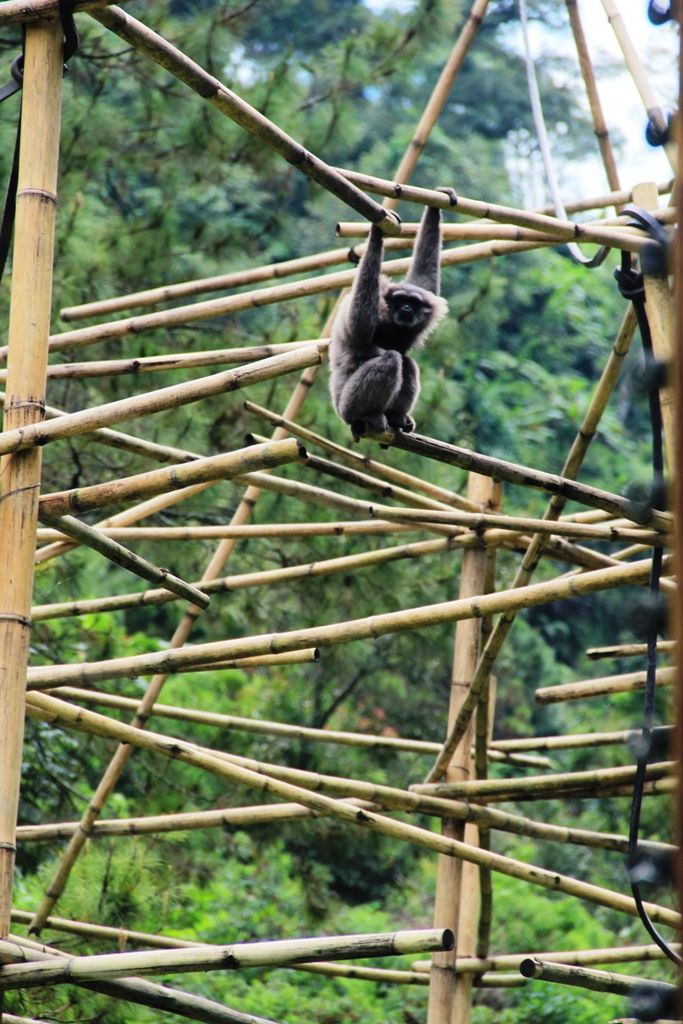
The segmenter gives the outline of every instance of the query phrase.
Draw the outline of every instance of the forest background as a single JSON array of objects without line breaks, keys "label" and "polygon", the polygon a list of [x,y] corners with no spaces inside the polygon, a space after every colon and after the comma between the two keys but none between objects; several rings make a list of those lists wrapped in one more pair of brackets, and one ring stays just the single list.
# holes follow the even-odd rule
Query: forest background
[{"label": "forest background", "polygon": [[[81,48],[65,77],[53,329],[61,306],[336,248],[334,227],[349,211],[160,69],[83,16]],[[334,821],[319,820],[242,830],[211,830],[140,839],[91,840],[55,912],[63,916],[222,944],[310,934],[376,931],[432,925],[435,857]],[[328,162],[391,178],[467,12],[461,0],[419,0],[408,12],[373,11],[356,0],[151,1],[126,6]],[[614,254],[600,270],[585,271],[561,247],[445,270],[442,287],[451,311],[420,356],[423,389],[417,409],[419,431],[549,471],[559,471],[615,337],[625,306],[612,278]],[[453,637],[449,626],[326,650],[319,665],[171,676],[163,692],[164,702],[301,724],[440,740],[445,731]],[[519,616],[497,665],[496,737],[636,727],[642,698],[638,693],[541,709],[534,704],[535,688],[606,672],[583,654],[588,646],[630,640],[636,594],[622,590],[535,609]],[[413,178],[416,185],[451,185],[464,195],[501,202],[520,202],[507,177],[505,155],[515,148],[517,161],[534,150],[525,69],[505,42],[505,26],[518,15],[510,0],[495,0]],[[460,555],[451,554],[290,585],[216,596],[191,635],[194,642],[335,621],[457,597]],[[182,976],[181,986],[252,1013],[287,1022],[423,1024],[426,989],[320,978],[289,970]],[[629,918],[495,875],[493,953],[578,948],[648,941],[639,923]],[[28,720],[20,822],[70,821],[81,816],[113,750],[109,742],[68,734]],[[331,294],[96,346],[93,359],[317,338],[335,299]],[[164,649],[181,613],[179,604],[35,624],[32,664],[94,659]],[[637,386],[640,344],[636,341],[582,471],[581,480],[622,493],[648,492],[649,440],[646,400]],[[422,779],[429,760],[414,754],[374,753],[187,726],[181,734],[204,744],[299,767],[404,786]],[[254,798],[204,774],[137,751],[104,813],[105,818],[243,805]],[[473,1024],[587,1024],[626,1012],[618,998],[532,983],[525,989],[478,991]],[[205,454],[243,447],[244,433],[266,429],[243,409],[239,392],[128,424],[140,436]],[[131,576],[80,548],[38,569],[34,601],[42,603],[135,590]],[[67,986],[11,996],[5,1009],[58,1022],[166,1020],[166,1016]],[[75,439],[45,448],[44,490],[79,486],[153,467],[128,454]],[[494,849],[624,892],[625,859],[615,854],[494,835]],[[228,565],[231,574],[301,563],[383,545],[382,538],[240,541]],[[575,60],[569,47],[566,60],[541,63],[541,89],[558,161],[579,157],[596,146],[573,87],[553,84],[553,70]],[[48,403],[70,411],[179,381],[170,374],[49,383]],[[519,805],[540,819],[617,833],[627,828],[628,800]],[[148,521],[164,525],[229,523],[242,489],[225,483]],[[14,905],[34,910],[55,867],[59,846],[20,844]],[[134,544],[140,553],[189,580],[198,579],[216,543]],[[308,398],[299,421],[343,443],[350,438],[329,407],[325,373]],[[466,489],[465,473],[388,450],[381,458],[451,489]],[[252,521],[328,519],[334,515],[263,493]],[[627,747],[553,755],[558,770],[630,763]],[[12,99],[0,107],[0,180],[7,180],[18,107]],[[670,840],[670,803],[662,797],[645,802],[643,834]],[[541,515],[543,495],[504,487],[503,511]],[[293,383],[289,377],[254,389],[248,397],[281,412]],[[540,1],[531,12],[551,29],[568,34],[564,6]],[[104,951],[112,946],[45,931],[46,939],[74,952]],[[500,551],[497,587],[510,585],[518,556]],[[7,29],[0,42],[7,67],[19,44],[19,31]],[[140,695],[146,679],[109,684],[114,692]],[[631,660],[607,663],[609,673],[642,667]],[[544,562],[537,578],[557,576],[562,565]],[[630,972],[667,975],[664,965],[640,966]],[[8,311],[9,273],[0,290],[3,315]],[[156,718],[157,731],[181,732]],[[372,963],[406,967],[407,958]]]}]

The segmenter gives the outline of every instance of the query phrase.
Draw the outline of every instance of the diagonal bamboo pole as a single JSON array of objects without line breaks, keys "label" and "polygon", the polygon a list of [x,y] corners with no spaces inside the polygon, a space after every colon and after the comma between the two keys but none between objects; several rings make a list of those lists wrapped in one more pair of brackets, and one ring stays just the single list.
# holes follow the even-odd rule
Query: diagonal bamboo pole
[{"label": "diagonal bamboo pole", "polygon": [[395,234],[400,222],[396,215],[371,200],[336,171],[307,150],[262,114],[212,76],[170,43],[119,8],[114,6],[94,8],[89,11],[92,17],[182,81],[227,116],[267,145],[304,174],[372,222],[380,225],[383,231],[390,235]]},{"label": "diagonal bamboo pole", "polygon": [[[122,743],[109,765],[79,826],[79,831],[74,835],[32,923],[32,930],[39,931],[66,885],[71,869],[84,845],[88,835],[113,789],[132,751],[132,747]],[[296,386],[284,411],[283,417],[291,421],[296,419],[308,393],[315,381],[319,367],[313,366],[305,370]],[[132,724],[142,728],[163,687],[166,677],[162,670],[153,677]],[[219,576],[235,545],[235,538],[222,540],[209,563],[202,579],[207,583]],[[187,640],[200,613],[200,608],[190,606],[186,611],[168,644],[171,650],[182,648]],[[250,482],[231,521],[231,526],[245,525],[261,492],[259,485]],[[322,332],[324,338],[329,336],[340,301],[340,297]],[[272,440],[280,440],[287,436],[287,430],[276,426]],[[441,104],[445,103],[447,95],[441,91]]]},{"label": "diagonal bamboo pole", "polygon": [[[59,21],[28,26],[26,35],[22,117],[31,130],[21,134],[9,338],[9,367],[4,415],[5,429],[19,431],[43,419],[51,299],[61,108],[62,68],[62,29]],[[0,939],[8,933],[15,853],[14,842],[22,758],[25,674],[29,651],[30,611],[42,452],[36,449],[3,459],[0,480],[0,794]]]},{"label": "diagonal bamboo pole", "polygon": [[[592,397],[580,428],[563,467],[562,478],[576,478],[615,385],[635,332],[636,318],[633,307],[630,303],[623,319],[614,345]],[[500,617],[479,660],[461,720],[456,722],[426,781],[433,782],[443,777],[444,769],[462,737],[468,718],[474,711],[516,615],[516,610],[511,610]],[[529,585],[546,545],[546,537],[536,533],[511,584],[515,588],[525,588]],[[543,518],[557,521],[565,506],[567,500],[555,494],[548,505]]]},{"label": "diagonal bamboo pole", "polygon": [[582,967],[547,962],[537,957],[522,960],[520,971],[525,978],[543,980],[600,992],[607,992],[624,996],[633,996],[637,989],[644,987],[662,997],[671,997],[678,991],[676,986],[660,981],[656,981]]}]

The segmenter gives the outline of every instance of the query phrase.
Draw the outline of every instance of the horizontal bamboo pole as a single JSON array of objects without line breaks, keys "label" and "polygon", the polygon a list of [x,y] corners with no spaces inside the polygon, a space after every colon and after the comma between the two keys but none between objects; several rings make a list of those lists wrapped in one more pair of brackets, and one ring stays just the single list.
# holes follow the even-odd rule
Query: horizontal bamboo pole
[{"label": "horizontal bamboo pole", "polygon": [[[443,782],[414,784],[409,787],[411,792],[448,799],[459,798],[487,798],[531,792],[560,794],[565,790],[594,786],[598,787],[626,785],[635,781],[636,766],[617,767],[521,778],[491,779],[480,779],[454,783]],[[647,765],[645,780],[659,779],[674,774],[674,761]]]},{"label": "horizontal bamboo pole", "polygon": [[[458,195],[455,203],[447,193],[398,183],[345,169],[339,169],[342,175],[365,190],[384,196],[418,204],[431,206],[473,217],[487,219],[498,223],[509,224],[544,232],[558,240],[553,244],[559,244],[563,241],[584,241],[586,232],[583,224],[562,220],[548,215],[466,198]],[[609,227],[600,231],[601,243],[617,248],[620,240],[613,238]],[[590,229],[597,236],[598,229]]]},{"label": "horizontal bamboo pole", "polygon": [[[117,739],[181,761],[261,792],[267,792],[281,799],[294,801],[314,810],[413,844],[425,849],[459,858],[538,886],[560,892],[634,916],[638,914],[634,899],[618,893],[482,849],[348,804],[239,766],[232,755],[214,756],[180,740],[141,730],[115,722],[97,713],[77,708],[44,694],[27,694],[27,714],[53,725]],[[646,903],[649,915],[653,921],[679,927],[681,915],[667,908]]]},{"label": "horizontal bamboo pole", "polygon": [[[645,656],[647,653],[647,644],[643,643],[627,644],[615,645],[586,649],[586,655],[589,659],[594,660],[609,658],[616,658],[640,656]],[[676,647],[676,641],[667,641],[659,640],[657,644],[657,649],[659,653],[670,653],[675,651]]]},{"label": "horizontal bamboo pole", "polygon": [[89,11],[92,17],[175,76],[228,117],[279,154],[290,164],[372,222],[378,224],[387,235],[396,234],[400,221],[394,213],[371,200],[355,186],[350,187],[345,177],[307,150],[261,113],[203,69],[173,45],[119,8],[113,6],[108,8],[94,8]]},{"label": "horizontal bamboo pole", "polygon": [[[547,962],[576,966],[584,966],[655,961],[666,959],[666,955],[656,944],[652,944],[582,950],[530,953],[503,954],[484,958],[464,957],[458,959],[455,970],[462,973],[477,973],[516,970],[524,960],[530,957],[540,958]],[[421,973],[429,973],[431,960],[413,961],[412,970]],[[681,949],[681,943],[671,943],[677,951]]]},{"label": "horizontal bamboo pole", "polygon": [[671,532],[672,517],[667,513],[662,513],[628,499],[566,478],[502,460],[417,434],[389,431],[383,434],[372,435],[372,439],[399,449],[502,481],[536,489],[568,500],[572,500],[643,525],[649,525],[665,532]]},{"label": "horizontal bamboo pole", "polygon": [[[185,949],[124,952],[38,961],[5,965],[0,972],[0,991],[48,985],[117,979],[133,976],[216,970],[239,970],[252,967],[279,966],[318,959],[385,956],[453,948],[453,934],[447,929],[427,929],[388,933],[277,940],[268,942],[234,944],[226,947],[203,946]],[[5,944],[0,942],[0,954]]]},{"label": "horizontal bamboo pole", "polygon": [[[575,734],[564,734],[556,736],[534,737],[528,737],[504,740],[491,740],[491,748],[502,751],[550,750],[574,749],[586,747],[594,747],[621,744],[628,744],[641,733],[630,729],[612,732]],[[655,734],[670,735],[672,727],[665,726],[652,729]]]},{"label": "horizontal bamboo pole", "polygon": [[63,416],[24,428],[0,432],[0,454],[5,454],[45,444],[52,441],[90,432],[96,428],[152,414],[246,387],[315,365],[321,364],[325,343],[319,343],[285,355],[277,356],[193,381],[189,381]]},{"label": "horizontal bamboo pole", "polygon": [[[202,457],[185,450],[159,444],[136,437],[132,435],[106,428],[101,428],[83,435],[84,440],[100,443],[106,446],[122,450],[163,463],[183,463]],[[67,415],[66,411],[50,406],[45,406],[45,419],[53,419]],[[5,394],[0,391],[0,408],[4,408]]]},{"label": "horizontal bamboo pole", "polygon": [[[359,535],[379,535],[420,531],[420,527],[369,520],[365,521],[253,524],[239,525],[156,527],[97,527],[98,532],[107,537],[121,541],[150,541],[189,540],[274,538],[281,539],[323,536],[340,537]],[[36,532],[37,542],[43,543],[65,539],[65,535],[54,529],[44,529],[38,528]]]},{"label": "horizontal bamboo pole", "polygon": [[628,976],[582,967],[553,963],[535,957],[524,959],[520,965],[520,971],[524,978],[547,981],[602,992],[625,996],[633,995],[637,988],[646,986],[659,995],[671,996],[678,991],[676,986],[659,981]]},{"label": "horizontal bamboo pole", "polygon": [[[549,824],[493,808],[458,801],[433,798],[419,798],[416,794],[352,780],[345,780],[308,773],[302,780],[300,772],[297,778],[309,788],[348,793],[361,793],[370,798],[347,796],[342,799],[368,810],[376,810],[386,805],[389,809],[468,821],[483,827],[545,841],[602,849],[625,854],[629,848],[627,836]],[[299,804],[270,804],[206,811],[200,811],[124,819],[99,820],[93,827],[92,837],[109,836],[152,835],[218,828],[271,824],[289,820],[324,816]],[[39,825],[17,826],[17,842],[50,842],[71,837],[78,830],[78,821]],[[639,848],[654,852],[672,853],[676,850],[671,844],[655,842],[641,842]],[[257,763],[243,758],[243,766]]]},{"label": "horizontal bamboo pole", "polygon": [[[405,632],[467,618],[476,618],[513,608],[520,609],[643,582],[649,576],[650,562],[646,561],[586,573],[565,580],[551,581],[468,599],[457,600],[418,608],[406,609],[365,618],[277,634],[266,634],[193,646],[192,650],[181,649],[150,653],[105,661],[48,667],[50,685],[82,684],[140,674],[178,671],[186,664],[206,659],[207,664],[231,658],[289,651],[313,647],[325,647],[358,640],[375,639],[383,635]],[[32,682],[38,681],[44,669],[32,669],[28,675]]]},{"label": "horizontal bamboo pole", "polygon": [[[621,207],[633,201],[633,193],[631,189],[614,192],[610,192],[600,196],[592,197],[566,203],[564,210],[568,213],[582,212],[597,209],[603,209],[610,206]],[[674,179],[670,179],[657,185],[658,194],[663,195],[670,194],[672,190]],[[554,213],[554,208],[550,205],[542,208],[537,211],[551,215]]]},{"label": "horizontal bamboo pole", "polygon": [[[429,986],[429,976],[412,970],[405,971],[332,963],[319,963],[307,965],[296,965],[295,970],[331,977],[372,981],[385,984],[403,984],[423,986]],[[519,975],[490,974],[478,976],[473,984],[477,987],[486,988],[517,988],[526,986],[526,980]]]},{"label": "horizontal bamboo pole", "polygon": [[59,528],[60,533],[87,546],[146,581],[162,585],[181,598],[202,608],[208,607],[211,598],[200,590],[172,574],[167,570],[156,566],[140,556],[130,551],[117,542],[106,537],[91,527],[68,515],[53,518],[43,514],[41,521]]},{"label": "horizontal bamboo pole", "polygon": [[621,542],[634,540],[646,545],[673,546],[673,533],[666,534],[634,528],[626,528],[613,525],[598,525],[575,523],[565,523],[533,518],[491,514],[448,511],[415,511],[404,509],[389,509],[383,506],[372,506],[371,515],[390,521],[405,523],[427,522],[461,526],[480,533],[489,528],[507,529],[522,533],[547,533],[574,539]]},{"label": "horizontal bamboo pole", "polygon": [[[218,578],[201,584],[202,591],[208,595],[235,592],[239,590],[287,584],[298,580],[359,571],[364,568],[380,566],[397,560],[419,558],[435,554],[443,554],[454,551],[469,544],[469,538],[451,537],[377,549],[357,554],[270,570]],[[159,589],[92,599],[87,599],[33,607],[32,612],[33,621],[75,616],[100,612],[158,605],[178,600],[178,596],[167,589]]]},{"label": "horizontal bamboo pole", "polygon": [[[538,689],[535,694],[536,703],[546,705],[568,701],[608,695],[616,693],[631,692],[645,689],[647,671],[641,671],[586,680]],[[656,679],[658,685],[669,686],[675,684],[677,670],[673,667],[657,668]]]},{"label": "horizontal bamboo pole", "polygon": [[[618,786],[591,786],[558,792],[557,796],[558,800],[566,801],[626,798],[632,799],[633,793],[633,784]],[[678,791],[678,783],[676,777],[669,777],[650,781],[644,784],[644,796],[666,796]],[[555,799],[554,795],[543,792],[528,791],[518,793],[514,799],[514,803],[531,802],[542,800]],[[493,796],[480,799],[487,804],[508,802],[508,798],[504,796]]]},{"label": "horizontal bamboo pole", "polygon": [[[50,364],[47,369],[47,380],[61,380],[82,379],[129,375],[138,375],[142,373],[194,368],[234,363],[238,364],[252,362],[277,355],[286,354],[318,342],[305,340],[278,344],[263,345],[189,353],[74,363]],[[0,369],[0,383],[6,379],[7,370]]]},{"label": "horizontal bamboo pole", "polygon": [[[18,24],[36,20],[46,20],[59,18],[59,0],[6,0],[0,7],[0,25]],[[73,7],[75,11],[85,11],[94,6],[109,2],[109,0],[75,0]]]},{"label": "horizontal bamboo pole", "polygon": [[[546,232],[518,226],[511,224],[459,223],[444,225],[442,230],[444,242],[467,240],[493,241],[498,240],[545,243],[557,246],[557,237]],[[604,244],[608,234],[612,247],[637,253],[641,251],[646,240],[646,235],[641,231],[624,226],[606,227],[604,220],[594,224],[582,222],[582,241],[586,243]],[[339,238],[367,238],[369,231],[361,222],[341,222],[336,225],[336,233]],[[400,237],[412,240],[417,235],[418,223],[413,223],[401,224]]]},{"label": "horizontal bamboo pole", "polygon": [[167,492],[219,479],[231,479],[247,472],[268,469],[304,460],[307,456],[305,448],[295,438],[273,441],[202,459],[183,465],[159,469],[102,483],[44,495],[40,497],[39,513],[41,520],[91,511],[109,505],[141,500]]}]

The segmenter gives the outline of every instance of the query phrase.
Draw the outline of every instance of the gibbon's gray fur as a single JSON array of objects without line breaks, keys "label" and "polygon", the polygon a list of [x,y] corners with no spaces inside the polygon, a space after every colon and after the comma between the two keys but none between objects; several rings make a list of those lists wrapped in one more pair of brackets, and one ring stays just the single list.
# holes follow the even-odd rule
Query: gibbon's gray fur
[{"label": "gibbon's gray fur", "polygon": [[343,301],[333,326],[329,351],[331,372],[330,388],[334,409],[342,420],[351,425],[354,434],[383,432],[389,428],[411,431],[416,427],[411,414],[420,390],[418,365],[406,354],[411,348],[419,347],[448,311],[447,302],[440,296],[441,210],[426,206],[420,225],[408,274],[402,282],[393,284],[381,274],[384,235],[376,225],[371,226],[368,243],[350,293]]}]

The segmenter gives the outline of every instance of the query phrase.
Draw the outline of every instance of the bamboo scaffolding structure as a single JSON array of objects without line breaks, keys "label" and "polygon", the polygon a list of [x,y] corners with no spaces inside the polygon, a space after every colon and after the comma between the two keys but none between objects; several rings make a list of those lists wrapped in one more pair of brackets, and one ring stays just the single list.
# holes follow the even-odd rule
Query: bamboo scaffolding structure
[{"label": "bamboo scaffolding structure", "polygon": [[[616,383],[635,332],[636,314],[630,303],[622,321],[614,344],[592,396],[580,427],[563,466],[561,479],[575,479],[579,471]],[[463,734],[490,677],[497,658],[516,616],[516,611],[511,609],[501,615],[486,643],[473,677],[470,692],[441,752],[426,779],[427,783],[437,781],[443,776],[446,767]],[[547,535],[535,534],[514,577],[512,589],[527,589],[548,543]],[[555,493],[547,505],[543,519],[557,521],[565,508],[566,498]]]},{"label": "bamboo scaffolding structure", "polygon": [[[9,358],[4,420],[6,431],[20,433],[42,420],[45,395],[45,373],[50,317],[61,110],[62,66],[62,30],[59,22],[30,25],[26,30],[21,117],[31,130],[21,134],[16,201],[16,230],[13,254],[12,297],[9,327]],[[15,857],[15,834],[22,760],[25,672],[29,654],[31,594],[41,468],[40,449],[2,459],[0,478],[0,680],[2,684],[0,728],[0,940],[8,933]]]},{"label": "bamboo scaffolding structure", "polygon": [[208,607],[210,598],[194,587],[172,574],[166,569],[160,568],[125,548],[117,542],[103,536],[96,530],[68,515],[53,518],[43,515],[42,521],[59,527],[60,532],[98,552],[108,559],[149,582],[163,585],[179,597],[195,603],[204,608]]},{"label": "bamboo scaffolding structure", "polygon": [[[647,644],[643,643],[635,643],[633,644],[625,644],[594,648],[590,648],[586,650],[586,656],[592,660],[597,660],[605,658],[619,658],[639,656],[643,656],[647,654]],[[658,653],[673,653],[676,649],[676,641],[667,641],[659,640],[657,645]]]},{"label": "bamboo scaffolding structure", "polygon": [[668,513],[662,513],[618,495],[576,482],[568,477],[548,473],[481,454],[414,433],[387,431],[386,433],[367,436],[384,444],[443,463],[487,475],[497,480],[544,491],[565,501],[573,500],[590,507],[603,510],[614,516],[627,519],[644,526],[653,526],[664,531],[671,529],[672,519]]},{"label": "bamboo scaffolding structure", "polygon": [[[643,274],[648,322],[650,327],[653,354],[656,359],[668,365],[672,363],[675,354],[674,343],[674,322],[672,296],[666,271],[656,274],[647,272],[647,264]],[[669,476],[673,480],[677,475],[676,446],[676,417],[674,393],[671,387],[663,385],[660,389],[660,403]],[[657,212],[659,204],[656,184],[648,182],[634,186],[634,203],[650,212]]]},{"label": "bamboo scaffolding structure", "polygon": [[[650,83],[644,66],[631,39],[615,0],[602,0],[603,7],[621,49],[628,70],[633,80],[645,108],[648,119],[656,130],[663,134],[668,130],[667,122],[662,110],[658,104]],[[672,140],[663,146],[672,169],[676,174],[677,164],[675,144]]]},{"label": "bamboo scaffolding structure", "polygon": [[207,72],[170,43],[119,8],[113,6],[90,9],[88,13],[106,27],[182,81],[220,111],[279,154],[290,164],[372,222],[378,224],[387,235],[394,235],[399,223],[397,216],[371,200],[355,187],[349,188],[344,176],[307,150],[261,113]]},{"label": "bamboo scaffolding structure", "polygon": [[[346,803],[239,766],[234,755],[211,756],[191,744],[113,721],[96,713],[77,708],[44,694],[32,693],[27,696],[27,714],[54,725],[120,740],[203,769],[240,785],[271,794],[284,800],[292,800],[312,809],[433,851],[488,866],[494,871],[631,915],[637,916],[635,901],[618,893],[457,841]],[[647,903],[646,907],[653,921],[678,928],[681,919],[679,914],[667,908]]]},{"label": "bamboo scaffolding structure", "polygon": [[[273,1024],[272,1021],[234,1010],[212,1000],[138,978],[129,978],[124,980],[89,982],[79,983],[80,987],[108,995],[114,998],[148,1006],[196,1021],[201,1021],[207,1024]],[[51,946],[47,946],[23,937],[10,935],[5,946],[5,957],[10,962],[19,958],[22,962],[39,961],[52,961],[56,957],[69,960],[73,955]],[[14,957],[10,956],[11,949],[10,942],[17,947]]]},{"label": "bamboo scaffolding structure", "polygon": [[[580,950],[533,953],[518,953],[497,955],[484,958],[461,958],[456,967],[457,972],[471,972],[476,973],[517,970],[522,962],[529,957],[543,959],[544,961],[572,966],[588,966],[610,964],[658,961],[666,958],[660,947],[654,944]],[[413,962],[412,971],[429,973],[431,961],[427,960]],[[681,944],[676,942],[671,944],[674,949],[680,950]]]},{"label": "bamboo scaffolding structure", "polygon": [[57,440],[90,432],[95,428],[145,416],[195,402],[205,398],[236,390],[310,366],[321,363],[326,343],[319,343],[284,355],[276,356],[233,370],[224,371],[195,381],[190,381],[102,405],[22,428],[9,429],[0,434],[0,454],[13,453]]},{"label": "bamboo scaffolding structure", "polygon": [[[643,690],[646,684],[646,671],[636,672],[585,680],[538,689],[535,693],[536,704],[547,705],[569,701],[634,691]],[[662,667],[655,673],[658,686],[670,686],[675,684],[677,668],[673,667]]]},{"label": "bamboo scaffolding structure", "polygon": [[415,491],[420,491],[429,497],[445,505],[475,512],[480,511],[467,498],[421,479],[403,471],[374,460],[365,455],[351,450],[328,439],[317,433],[250,401],[245,401],[244,408],[274,426],[281,427],[291,434],[309,442],[353,465],[367,470],[391,482]]},{"label": "bamboo scaffolding structure", "polygon": [[[564,790],[569,790],[591,786],[604,786],[629,784],[635,779],[636,766],[626,766],[540,776],[531,776],[523,778],[490,779],[456,782],[444,782],[429,784],[414,784],[409,787],[411,792],[450,799],[455,798],[469,798],[482,799],[492,796],[498,797],[508,795],[511,799],[513,794],[529,792],[550,792],[556,795]],[[674,769],[674,762],[664,762],[659,764],[648,764],[646,771],[646,780],[662,778],[672,774]]]},{"label": "bamboo scaffolding structure", "polygon": [[[438,861],[434,911],[434,924],[453,920],[452,929],[457,939],[452,954],[433,955],[427,1018],[428,1024],[465,1024],[469,1021],[472,993],[471,978],[456,977],[455,965],[459,956],[474,953],[474,936],[478,899],[478,867],[441,856]],[[480,639],[481,621],[475,618],[456,623],[447,728],[451,727],[466,696],[472,674],[476,667]],[[459,594],[461,598],[475,598],[486,591],[488,552],[483,545],[465,552],[461,569]],[[476,738],[472,721],[460,750],[456,752],[447,769],[446,777],[455,784],[469,781],[474,774],[474,759],[470,750]],[[482,509],[490,508],[495,504],[494,484],[489,478],[469,473],[467,498]],[[478,828],[472,823],[463,823],[453,818],[442,820],[442,834],[475,845],[479,843]]]},{"label": "bamboo scaffolding structure", "polygon": [[[453,202],[450,195],[436,190],[419,188],[346,169],[339,169],[342,175],[365,190],[394,199],[435,207],[464,215],[542,232],[557,240],[552,244],[559,245],[567,241],[585,241],[587,233],[583,224],[559,219],[549,215],[457,196],[457,200]],[[612,247],[620,247],[623,240],[623,233],[617,228],[589,228],[592,240]]]},{"label": "bamboo scaffolding structure", "polygon": [[650,544],[673,547],[673,535],[641,530],[610,523],[606,526],[576,523],[559,523],[555,521],[493,514],[446,511],[435,511],[416,512],[373,505],[371,514],[390,522],[413,523],[437,523],[462,526],[481,534],[487,528],[507,529],[522,533],[543,533],[581,540],[622,542],[636,540],[645,545]]},{"label": "bamboo scaffolding structure", "polygon": [[[284,277],[337,265],[348,260],[349,251],[346,247],[291,260],[202,279],[163,286],[125,295],[64,308],[60,312],[61,319],[67,322],[110,314],[133,308],[154,305],[163,302],[190,297],[212,291],[217,291]],[[566,213],[579,212],[613,206],[618,208],[633,200],[632,192],[628,190],[612,192],[591,198],[565,203]],[[668,194],[672,188],[672,181],[657,185],[659,194]],[[385,239],[385,249],[392,249],[400,237]],[[545,207],[533,212],[553,215],[553,207]],[[391,199],[382,204],[387,208],[395,208],[397,200]],[[0,18],[3,12],[0,8]]]},{"label": "bamboo scaffolding structure", "polygon": [[218,479],[232,479],[245,473],[267,469],[302,461],[308,456],[305,449],[295,438],[279,441],[272,441],[201,459],[179,466],[159,469],[102,483],[41,496],[39,510],[40,519],[51,519],[76,513],[83,513],[111,505],[153,497],[171,490],[176,490]]},{"label": "bamboo scaffolding structure", "polygon": [[640,986],[646,986],[661,995],[670,996],[677,992],[677,987],[660,981],[626,976],[588,968],[547,962],[536,957],[525,959],[520,965],[520,971],[525,978],[546,981],[625,996],[632,995]]},{"label": "bamboo scaffolding structure", "polygon": [[[234,944],[226,947],[203,946],[177,950],[157,950],[50,959],[5,965],[0,973],[0,990],[58,984],[119,979],[138,974],[145,975],[217,970],[240,970],[251,967],[280,966],[315,959],[383,956],[417,952],[446,947],[453,942],[453,935],[446,930],[430,929],[374,934],[280,940],[267,942]],[[8,944],[2,943],[0,951]],[[21,947],[14,947],[22,954]]]},{"label": "bamboo scaffolding structure", "polygon": [[[359,521],[253,524],[240,526],[224,525],[209,526],[145,527],[97,527],[98,533],[115,540],[155,542],[222,539],[281,539],[326,536],[339,537],[362,535],[379,535],[420,531],[420,527],[367,520]],[[67,536],[56,529],[38,527],[36,537],[39,543],[58,541]]]},{"label": "bamboo scaffolding structure", "polygon": [[[490,749],[510,752],[530,750],[557,750],[620,744],[628,744],[641,733],[633,730],[623,730],[601,733],[565,734],[555,736],[531,737],[503,740],[490,740]],[[661,735],[670,734],[670,727],[654,727],[653,733]]]},{"label": "bamboo scaffolding structure", "polygon": [[[229,731],[233,730],[256,734],[366,748],[374,750],[384,749],[425,754],[437,753],[441,744],[416,739],[315,728],[278,722],[247,718],[156,703],[151,712],[154,716],[193,723],[211,725]],[[136,710],[140,700],[115,695],[65,687],[55,691],[56,695],[68,700],[77,700],[119,710]],[[529,767],[553,767],[547,758],[510,756],[501,751],[491,751],[492,760]],[[249,659],[242,662],[226,663],[231,667],[239,665],[249,667]],[[278,656],[273,656],[276,664],[284,663]]]},{"label": "bamboo scaffolding structure", "polygon": [[501,591],[478,598],[465,599],[387,613],[325,626],[307,628],[286,633],[260,635],[196,645],[189,651],[174,649],[103,661],[34,669],[29,672],[31,682],[42,682],[46,685],[81,685],[97,681],[153,672],[166,672],[181,669],[184,664],[206,659],[206,664],[231,658],[297,650],[302,648],[323,647],[412,630],[515,609],[520,609],[643,582],[649,575],[649,560],[585,573],[579,576]]},{"label": "bamboo scaffolding structure", "polygon": [[[121,432],[105,428],[100,428],[83,435],[84,440],[91,441],[122,450],[163,463],[171,462],[180,463],[191,461],[202,456],[183,450],[149,441]],[[46,404],[45,409],[45,419],[53,419],[68,414],[64,411]],[[4,393],[0,392],[0,407],[4,407],[5,397]]]},{"label": "bamboo scaffolding structure", "polygon": [[[126,375],[137,375],[141,373],[195,368],[233,363],[243,363],[252,362],[277,355],[286,354],[327,339],[318,339],[314,341],[308,340],[190,353],[74,363],[50,364],[47,369],[47,380],[58,380],[84,379]],[[7,370],[0,369],[0,382],[6,380]]]},{"label": "bamboo scaffolding structure", "polygon": [[596,78],[590,56],[578,6],[577,0],[566,0],[566,5],[578,56],[581,73],[583,78],[594,127],[609,187],[614,192],[620,191],[621,187],[616,163],[609,133],[600,101]]}]

